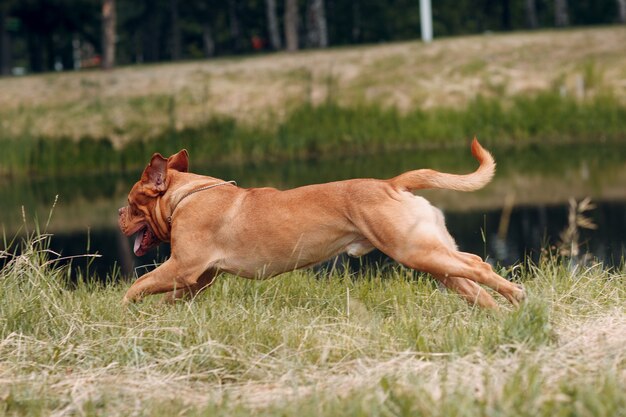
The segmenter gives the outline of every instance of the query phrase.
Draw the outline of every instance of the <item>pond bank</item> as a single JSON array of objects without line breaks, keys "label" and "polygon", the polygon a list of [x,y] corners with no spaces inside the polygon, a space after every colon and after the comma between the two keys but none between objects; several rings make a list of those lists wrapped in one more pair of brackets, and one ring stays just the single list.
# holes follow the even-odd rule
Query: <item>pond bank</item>
[{"label": "pond bank", "polygon": [[304,105],[295,109],[283,121],[272,127],[262,123],[257,126],[237,122],[234,118],[215,117],[200,126],[181,130],[171,129],[150,138],[136,138],[118,150],[109,138],[84,138],[78,141],[60,138],[30,137],[9,138],[0,136],[0,176],[18,177],[123,172],[142,168],[154,151],[169,155],[183,148],[189,149],[195,164],[240,164],[335,158],[339,156],[369,155],[400,150],[422,150],[462,147],[466,145],[475,133],[486,147],[503,146],[525,146],[531,144],[557,144],[619,142],[626,140],[626,106],[610,95],[597,96],[588,100],[579,100],[550,93],[543,93],[533,97],[519,96],[506,106],[496,99],[477,98],[464,109],[441,108],[403,113],[394,108],[372,105],[346,107],[330,102],[317,106]]}]

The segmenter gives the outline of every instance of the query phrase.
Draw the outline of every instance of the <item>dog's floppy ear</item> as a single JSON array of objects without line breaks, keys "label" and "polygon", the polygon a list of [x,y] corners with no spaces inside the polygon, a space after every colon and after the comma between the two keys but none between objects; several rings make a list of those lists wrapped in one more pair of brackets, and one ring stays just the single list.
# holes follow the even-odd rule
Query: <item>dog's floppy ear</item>
[{"label": "dog's floppy ear", "polygon": [[179,152],[169,157],[167,161],[167,169],[173,169],[180,172],[188,172],[189,164],[189,158],[187,150],[185,148]]},{"label": "dog's floppy ear", "polygon": [[167,187],[166,184],[166,176],[168,164],[167,165],[168,160],[163,157],[160,153],[155,153],[152,157],[149,165],[145,169],[141,178],[141,182],[146,185],[151,186],[158,192],[161,193],[165,191]]}]

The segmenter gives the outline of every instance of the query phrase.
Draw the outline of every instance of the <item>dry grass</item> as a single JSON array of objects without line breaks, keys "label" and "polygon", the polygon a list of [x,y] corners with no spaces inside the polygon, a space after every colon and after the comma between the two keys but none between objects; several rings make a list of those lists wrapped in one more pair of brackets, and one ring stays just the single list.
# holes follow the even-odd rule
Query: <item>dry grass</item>
[{"label": "dry grass", "polygon": [[111,72],[68,73],[0,79],[0,126],[5,136],[71,136],[111,137],[118,146],[128,139],[153,135],[174,124],[177,129],[198,124],[213,115],[224,114],[246,121],[271,123],[297,103],[324,101],[329,95],[343,104],[370,102],[396,106],[403,110],[444,106],[462,106],[479,94],[499,97],[555,89],[574,95],[578,94],[576,86],[583,80],[586,95],[609,90],[622,100],[626,100],[626,56],[623,52],[626,32],[622,27],[494,35],[441,39],[427,45],[418,42],[400,43],[304,52],[296,54],[277,54],[243,58],[121,68]]},{"label": "dry grass", "polygon": [[[504,391],[511,383],[512,375],[530,368],[538,373],[532,377],[541,380],[542,401],[569,401],[567,397],[558,397],[561,386],[575,376],[591,384],[606,372],[614,372],[618,381],[626,385],[626,318],[623,309],[615,309],[600,317],[569,319],[557,326],[558,345],[546,346],[531,352],[520,345],[514,354],[495,358],[481,351],[449,360],[442,360],[447,354],[422,355],[409,351],[390,354],[386,360],[357,359],[325,369],[314,367],[303,372],[271,376],[264,381],[250,381],[235,383],[203,383],[208,374],[179,374],[154,372],[148,368],[126,369],[114,363],[104,368],[74,371],[69,369],[64,375],[52,375],[44,377],[38,372],[18,377],[5,373],[0,386],[29,386],[33,391],[44,390],[49,397],[65,398],[64,405],[50,414],[59,416],[82,414],[87,404],[114,398],[117,403],[108,404],[110,415],[123,415],[128,412],[140,412],[149,403],[180,402],[183,409],[203,408],[210,404],[234,404],[248,410],[285,407],[289,404],[306,402],[322,397],[348,398],[360,393],[384,403],[389,395],[381,381],[393,381],[394,391],[411,395],[418,385],[435,402],[445,401],[446,393],[461,391],[472,393],[476,401],[496,402],[505,395]],[[36,342],[14,334],[3,340],[4,352],[8,346],[28,345]],[[541,402],[529,406],[542,407]],[[267,360],[259,357],[258,362]]]},{"label": "dry grass", "polygon": [[126,284],[82,285],[70,291],[63,283],[64,270],[52,267],[44,248],[31,241],[20,257],[5,253],[12,261],[0,273],[0,413],[11,415],[248,415],[252,412],[262,415],[420,415],[524,415],[532,416],[577,415],[613,416],[626,405],[626,298],[624,270],[606,271],[600,265],[573,268],[550,258],[537,267],[522,268],[519,274],[531,297],[520,309],[490,313],[469,308],[454,295],[438,291],[431,281],[401,269],[365,272],[356,278],[337,271],[330,273],[295,272],[263,283],[227,276],[195,301],[170,307],[149,301],[127,311],[118,304]]},{"label": "dry grass", "polygon": [[[318,396],[335,396],[343,398],[359,392],[381,398],[387,396],[380,380],[391,380],[397,390],[409,393],[415,389],[417,376],[421,388],[425,389],[434,401],[442,401],[445,393],[461,390],[474,394],[478,401],[494,401],[503,396],[503,391],[510,382],[511,376],[524,367],[535,367],[542,382],[544,400],[550,400],[559,387],[575,374],[582,375],[591,383],[603,372],[613,371],[622,383],[626,385],[626,318],[623,309],[617,309],[599,317],[569,319],[557,326],[558,345],[543,347],[535,351],[527,351],[522,345],[514,354],[495,358],[480,352],[448,360],[437,360],[449,354],[422,355],[412,351],[392,353],[387,360],[357,359],[322,370],[313,367],[298,375],[290,374],[278,375],[265,381],[248,381],[240,383],[213,383],[199,382],[208,375],[193,375],[163,374],[146,369],[126,370],[115,364],[100,369],[74,372],[43,382],[50,396],[69,396],[65,407],[56,411],[55,415],[72,415],[84,409],[86,403],[105,396],[111,396],[127,400],[136,399],[135,406],[151,402],[179,401],[187,407],[201,407],[211,403],[236,402],[247,409],[260,409],[306,401]],[[10,378],[0,382],[34,387],[42,385],[41,374],[32,374],[22,378]],[[33,341],[13,335],[4,341],[4,345],[33,343]],[[484,384],[486,373],[490,383]],[[444,372],[448,376],[442,381]]]}]

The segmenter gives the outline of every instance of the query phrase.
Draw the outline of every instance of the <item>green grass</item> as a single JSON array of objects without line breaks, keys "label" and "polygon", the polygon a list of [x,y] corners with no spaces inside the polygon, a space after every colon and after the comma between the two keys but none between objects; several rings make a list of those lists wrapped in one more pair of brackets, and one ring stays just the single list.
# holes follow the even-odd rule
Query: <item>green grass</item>
[{"label": "green grass", "polygon": [[116,172],[141,168],[155,150],[167,155],[187,147],[197,163],[235,164],[249,162],[258,163],[336,157],[341,155],[370,154],[395,150],[445,148],[466,146],[470,137],[475,134],[488,146],[505,145],[524,145],[549,142],[559,144],[626,140],[626,107],[611,95],[605,95],[582,101],[552,93],[544,93],[534,96],[518,96],[505,105],[499,99],[478,97],[462,109],[441,107],[429,110],[415,110],[405,113],[396,109],[373,104],[350,106],[340,106],[332,100],[317,106],[305,104],[295,108],[284,120],[274,123],[260,122],[255,126],[227,117],[214,117],[202,125],[178,130],[172,128],[149,138],[135,138],[118,150],[110,139],[85,137],[77,142],[71,139],[25,137],[15,138],[0,138],[0,175],[21,176],[34,173],[47,175]]},{"label": "green grass", "polygon": [[69,283],[68,268],[56,265],[53,254],[46,252],[48,236],[25,242],[21,255],[4,253],[7,263],[0,274],[0,415],[226,415],[389,415],[479,416],[490,415],[552,416],[614,416],[626,408],[626,292],[624,269],[608,271],[600,265],[571,269],[556,259],[545,259],[536,266],[519,267],[516,274],[529,291],[529,301],[516,311],[506,306],[497,314],[472,308],[452,294],[440,291],[431,279],[403,268],[367,269],[357,274],[338,271],[296,271],[268,281],[251,281],[226,275],[192,302],[163,306],[156,297],[126,309],[119,304],[128,283],[111,277],[104,283],[92,279]]}]

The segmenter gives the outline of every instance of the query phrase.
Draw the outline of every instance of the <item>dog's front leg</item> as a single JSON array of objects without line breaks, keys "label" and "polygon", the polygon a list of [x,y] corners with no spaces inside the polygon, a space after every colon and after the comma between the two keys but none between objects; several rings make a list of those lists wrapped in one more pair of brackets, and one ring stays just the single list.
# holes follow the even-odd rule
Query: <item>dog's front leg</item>
[{"label": "dog's front leg", "polygon": [[170,258],[159,267],[139,278],[127,291],[123,299],[124,304],[140,301],[143,297],[147,295],[171,292],[180,289],[188,289],[196,285],[200,276],[202,275],[204,271],[198,271],[190,270],[181,266],[180,262],[177,262],[174,258]]},{"label": "dog's front leg", "polygon": [[184,288],[180,288],[165,294],[163,298],[163,302],[168,303],[173,303],[179,300],[188,299],[192,298],[212,285],[215,281],[218,274],[219,274],[217,270],[211,269],[204,272],[200,277],[196,283]]}]

